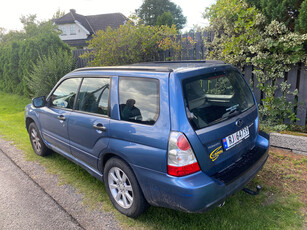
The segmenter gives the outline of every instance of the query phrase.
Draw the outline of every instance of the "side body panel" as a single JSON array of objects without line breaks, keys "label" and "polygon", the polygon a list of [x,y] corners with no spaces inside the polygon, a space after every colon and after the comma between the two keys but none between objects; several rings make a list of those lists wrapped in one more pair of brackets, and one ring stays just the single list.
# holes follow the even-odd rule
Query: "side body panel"
[{"label": "side body panel", "polygon": [[138,73],[128,72],[125,76],[148,78],[159,79],[160,102],[159,103],[160,106],[159,117],[154,125],[147,125],[120,120],[118,92],[118,81],[121,76],[119,73],[119,78],[115,77],[112,80],[111,99],[112,97],[111,106],[110,135],[109,149],[113,153],[119,156],[131,165],[137,165],[152,170],[166,172],[167,156],[167,147],[170,128],[169,111],[168,80],[168,73]]}]

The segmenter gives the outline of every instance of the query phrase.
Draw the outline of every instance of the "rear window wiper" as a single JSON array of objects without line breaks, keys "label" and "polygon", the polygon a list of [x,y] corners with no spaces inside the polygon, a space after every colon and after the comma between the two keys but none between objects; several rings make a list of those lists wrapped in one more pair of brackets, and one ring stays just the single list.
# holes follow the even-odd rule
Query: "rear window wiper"
[{"label": "rear window wiper", "polygon": [[230,118],[239,115],[237,114],[241,114],[239,113],[242,112],[237,109],[233,109],[235,110],[231,110],[230,112],[225,113],[222,117],[226,118]]}]

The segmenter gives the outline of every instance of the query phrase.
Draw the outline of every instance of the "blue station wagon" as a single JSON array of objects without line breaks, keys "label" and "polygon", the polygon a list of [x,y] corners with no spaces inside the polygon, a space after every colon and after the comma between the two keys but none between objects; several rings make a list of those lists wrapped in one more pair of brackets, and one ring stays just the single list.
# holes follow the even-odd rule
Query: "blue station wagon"
[{"label": "blue station wagon", "polygon": [[34,98],[26,108],[25,122],[35,154],[45,156],[52,150],[64,156],[84,168],[91,174],[100,180],[104,181],[107,192],[115,208],[122,213],[133,218],[137,217],[151,205],[164,207],[189,212],[202,212],[210,208],[224,203],[227,197],[244,187],[257,173],[263,166],[268,157],[269,140],[266,135],[259,132],[259,120],[257,104],[251,90],[240,72],[234,67],[219,61],[184,61],[180,62],[162,62],[144,63],[125,66],[77,69],[62,78],[47,97]]}]

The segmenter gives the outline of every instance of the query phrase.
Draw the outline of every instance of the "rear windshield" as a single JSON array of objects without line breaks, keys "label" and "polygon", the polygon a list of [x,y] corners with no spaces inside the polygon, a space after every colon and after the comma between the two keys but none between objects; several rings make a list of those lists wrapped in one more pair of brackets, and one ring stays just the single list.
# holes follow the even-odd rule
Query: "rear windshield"
[{"label": "rear windshield", "polygon": [[217,123],[226,120],[247,110],[254,105],[254,100],[250,89],[239,72],[232,70],[227,71],[211,73],[188,79],[183,81],[183,88],[187,115],[194,129],[200,129]]}]

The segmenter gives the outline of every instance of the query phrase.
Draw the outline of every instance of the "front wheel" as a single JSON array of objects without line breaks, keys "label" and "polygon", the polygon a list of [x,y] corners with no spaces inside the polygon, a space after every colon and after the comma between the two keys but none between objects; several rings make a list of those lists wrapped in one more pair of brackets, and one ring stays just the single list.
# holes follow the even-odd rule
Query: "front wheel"
[{"label": "front wheel", "polygon": [[109,197],[115,208],[122,213],[128,217],[135,218],[145,211],[149,205],[145,199],[143,194],[137,181],[134,174],[130,168],[126,163],[119,159],[114,157],[108,160],[105,166],[104,173],[104,180],[106,189]]},{"label": "front wheel", "polygon": [[40,134],[38,129],[35,123],[33,122],[29,125],[28,132],[29,130],[29,135],[32,146],[35,153],[40,156],[45,156],[49,154],[50,152],[50,148],[49,150],[43,141]]}]

